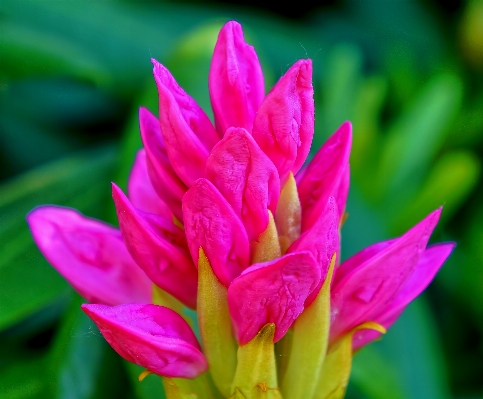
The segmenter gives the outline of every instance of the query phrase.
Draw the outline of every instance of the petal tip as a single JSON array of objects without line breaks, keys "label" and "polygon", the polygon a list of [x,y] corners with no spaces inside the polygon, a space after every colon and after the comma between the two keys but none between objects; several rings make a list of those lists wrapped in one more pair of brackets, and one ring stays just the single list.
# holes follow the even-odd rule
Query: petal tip
[{"label": "petal tip", "polygon": [[235,34],[239,34],[239,33],[243,34],[243,30],[241,24],[236,21],[232,20],[228,20],[223,26],[220,31],[220,35],[226,33],[226,31],[230,30]]}]

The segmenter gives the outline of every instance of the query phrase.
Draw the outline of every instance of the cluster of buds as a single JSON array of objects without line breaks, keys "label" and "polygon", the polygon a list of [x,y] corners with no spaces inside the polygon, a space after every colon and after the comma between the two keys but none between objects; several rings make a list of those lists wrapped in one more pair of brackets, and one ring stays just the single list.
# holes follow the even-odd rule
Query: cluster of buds
[{"label": "cluster of buds", "polygon": [[[215,124],[179,85],[165,67],[154,60],[154,75],[159,93],[159,118],[142,108],[139,115],[143,148],[138,153],[128,182],[128,197],[113,183],[112,191],[121,230],[88,218],[71,209],[45,205],[32,211],[27,218],[35,241],[46,258],[90,304],[81,306],[117,354],[147,369],[141,377],[151,373],[161,376],[168,398],[239,398],[332,399],[344,397],[354,351],[376,339],[390,327],[408,304],[425,289],[450,253],[454,244],[426,246],[442,210],[438,209],[400,237],[373,245],[340,263],[340,229],[345,218],[345,207],[349,186],[349,158],[352,134],[350,122],[343,123],[304,168],[314,132],[314,108],[311,60],[297,60],[266,96],[262,71],[255,50],[245,42],[240,24],[229,21],[221,30],[214,51],[209,77],[209,88]],[[185,308],[196,310],[197,318],[191,318]]]}]

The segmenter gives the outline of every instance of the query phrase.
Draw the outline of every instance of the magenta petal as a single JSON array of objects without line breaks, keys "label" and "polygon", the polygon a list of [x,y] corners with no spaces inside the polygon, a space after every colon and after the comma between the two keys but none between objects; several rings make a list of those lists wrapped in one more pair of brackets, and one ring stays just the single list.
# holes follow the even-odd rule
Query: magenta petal
[{"label": "magenta petal", "polygon": [[151,298],[151,282],[145,274],[132,259],[126,248],[119,230],[98,221],[84,217],[75,210],[51,206],[44,206],[31,211],[27,218],[34,240],[44,256],[59,273],[88,301],[112,305],[130,302],[149,302]]},{"label": "magenta petal", "polygon": [[345,211],[347,199],[349,191],[350,181],[350,167],[348,163],[343,173],[336,196],[335,196],[338,207],[339,213],[340,218],[342,218]]},{"label": "magenta petal", "polygon": [[159,120],[145,108],[140,108],[139,113],[139,118],[142,140],[146,150],[148,173],[154,188],[159,197],[165,202],[176,217],[182,221],[181,200],[187,188],[174,171],[169,160],[162,135]]},{"label": "magenta petal", "polygon": [[117,186],[113,184],[112,192],[123,237],[127,247],[133,258],[155,284],[175,297],[193,310],[196,306],[197,280],[197,271],[191,261],[187,252],[184,248],[184,237],[182,230],[169,221],[164,220],[160,217],[155,218],[155,215],[145,214],[134,208],[127,198]]},{"label": "magenta petal", "polygon": [[320,290],[327,274],[332,256],[335,252],[339,258],[339,250],[340,245],[339,238],[339,216],[334,197],[330,197],[323,213],[310,229],[301,235],[289,248],[287,253],[306,251],[310,252],[316,260],[321,272],[321,278],[318,285],[308,297],[305,306],[307,307],[314,301]]},{"label": "magenta petal", "polygon": [[256,115],[253,128],[253,136],[261,148],[269,157],[278,169],[282,182],[291,170],[295,175],[303,164],[309,152],[312,141],[314,128],[314,106],[312,80],[312,60],[298,60],[280,79],[263,101]]},{"label": "magenta petal", "polygon": [[147,369],[156,374],[167,377],[194,378],[208,369],[208,365],[194,334],[187,323],[177,313],[166,307],[148,304],[128,304],[112,307],[93,304],[91,305],[82,305],[82,309],[96,324],[104,337],[117,353],[125,359]]},{"label": "magenta petal", "polygon": [[[413,272],[406,282],[401,288],[396,296],[384,310],[382,313],[373,320],[387,329],[394,323],[404,310],[408,304],[423,292],[433,279],[453,250],[455,245],[453,242],[448,244],[440,244],[429,247],[422,255]],[[356,333],[353,340],[354,349],[357,349],[380,337],[380,333],[370,330],[363,330]]]},{"label": "magenta petal", "polygon": [[212,149],[215,144],[220,140],[220,137],[212,125],[211,121],[195,100],[186,93],[177,83],[167,68],[153,59],[152,61],[154,66],[154,74],[156,82],[158,86],[158,90],[162,91],[164,97],[169,93],[168,103],[172,101],[176,104],[182,118],[186,123],[195,135],[203,144],[208,151]]},{"label": "magenta petal", "polygon": [[[389,302],[394,298],[413,272],[426,247],[428,240],[440,217],[441,209],[438,209],[402,236],[391,241],[387,244],[382,243],[372,247],[365,255],[355,255],[363,262],[356,266],[354,261],[345,262],[338,268],[331,295],[333,307],[332,311],[336,316],[331,326],[331,338],[335,339],[355,327],[367,321],[374,321],[377,316],[381,314]],[[374,253],[372,257],[366,257],[370,252]],[[376,248],[381,250],[375,253]],[[351,271],[345,271],[347,267]],[[344,276],[339,278],[338,274]]]},{"label": "magenta petal", "polygon": [[250,241],[257,240],[259,235],[268,227],[268,208],[274,215],[280,192],[280,182],[276,168],[267,156],[261,150],[248,132],[242,128],[229,128],[224,137],[214,148],[208,159],[206,167],[206,176],[215,186],[225,198],[242,220],[247,231]]},{"label": "magenta petal", "polygon": [[303,312],[306,299],[319,283],[321,275],[320,270],[314,257],[308,252],[299,252],[286,255],[275,260],[254,265],[245,270],[240,276],[233,281],[228,290],[228,303],[230,312],[235,328],[238,339],[241,345],[248,343],[267,323],[275,323],[276,328],[274,342],[280,341],[297,317]]},{"label": "magenta petal", "polygon": [[159,197],[153,187],[148,174],[146,155],[146,151],[142,149],[138,151],[128,182],[128,191],[130,200],[135,207],[145,212],[160,215],[167,219],[172,219],[172,213],[169,208]]},{"label": "magenta petal", "polygon": [[[302,231],[306,230],[316,221],[326,205],[329,196],[334,196],[339,207],[345,207],[345,201],[348,189],[349,165],[348,165],[352,139],[351,126],[350,122],[345,122],[327,141],[316,154],[304,172],[303,177],[297,179],[298,183],[298,191],[303,211],[302,216]],[[339,215],[341,216],[345,209],[339,209]]]},{"label": "magenta petal", "polygon": [[198,265],[199,249],[203,249],[211,265],[216,276],[223,285],[228,286],[249,264],[250,251],[247,234],[239,218],[228,203],[215,187],[207,179],[199,179],[188,191],[183,199],[184,226],[189,248],[194,262]]},{"label": "magenta petal", "polygon": [[362,264],[367,261],[374,257],[397,240],[397,238],[373,244],[365,248],[348,259],[344,261],[340,267],[338,267],[333,279],[333,284],[338,285],[343,279],[357,268]]},{"label": "magenta petal", "polygon": [[260,63],[253,47],[245,43],[241,25],[233,21],[228,21],[220,31],[215,47],[209,74],[209,90],[217,131],[223,136],[228,127],[241,127],[251,132],[255,115],[264,97],[264,81]]},{"label": "magenta petal", "polygon": [[[189,104],[186,94],[182,95],[182,91],[177,85],[173,78],[165,67],[153,60],[154,65],[153,72],[158,87],[161,129],[169,159],[173,168],[182,181],[189,187],[195,182],[197,178],[203,177],[206,160],[209,154],[209,150],[193,131],[193,128],[202,128],[207,126],[197,126],[198,119],[192,117],[192,113],[196,114],[196,109],[191,112],[184,108],[191,105],[195,106],[194,100],[191,99],[193,104]],[[209,125],[212,130],[211,124],[207,121],[204,125]],[[180,105],[177,100],[182,100]]]}]

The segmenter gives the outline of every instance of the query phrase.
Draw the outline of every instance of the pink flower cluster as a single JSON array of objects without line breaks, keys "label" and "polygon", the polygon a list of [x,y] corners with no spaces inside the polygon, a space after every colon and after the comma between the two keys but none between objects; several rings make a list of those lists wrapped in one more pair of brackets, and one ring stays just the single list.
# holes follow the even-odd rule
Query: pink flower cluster
[{"label": "pink flower cluster", "polygon": [[[144,148],[139,151],[129,179],[128,197],[113,183],[112,191],[121,230],[83,216],[74,210],[52,206],[41,206],[29,213],[28,220],[35,241],[46,258],[90,304],[81,307],[95,322],[106,339],[121,356],[162,376],[192,378],[206,371],[209,365],[191,328],[181,316],[169,308],[152,304],[153,284],[190,309],[197,308],[198,268],[200,253],[205,255],[218,281],[226,288],[233,333],[239,345],[246,345],[266,324],[275,324],[274,342],[280,340],[304,311],[314,302],[328,274],[333,254],[337,259],[330,290],[331,313],[330,342],[335,342],[366,322],[375,322],[388,329],[404,309],[430,282],[451,252],[454,244],[426,245],[441,213],[439,208],[400,237],[370,246],[341,264],[339,234],[349,187],[349,156],[351,144],[351,125],[347,122],[324,144],[307,166],[303,167],[310,150],[314,128],[314,108],[311,60],[296,61],[266,96],[261,67],[254,49],[245,43],[241,25],[229,21],[221,30],[214,51],[209,78],[209,88],[215,122],[215,127],[201,108],[178,84],[166,68],[154,60],[154,76],[159,92],[159,119],[143,107],[138,115]],[[358,348],[375,339],[380,333],[363,329],[354,335],[353,347]]]}]

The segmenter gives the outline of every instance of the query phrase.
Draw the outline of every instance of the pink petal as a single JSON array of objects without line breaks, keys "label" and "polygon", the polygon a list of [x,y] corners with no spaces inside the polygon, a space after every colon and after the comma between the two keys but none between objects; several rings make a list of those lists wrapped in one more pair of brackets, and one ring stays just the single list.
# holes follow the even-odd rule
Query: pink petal
[{"label": "pink petal", "polygon": [[342,280],[360,266],[360,265],[374,257],[392,244],[398,240],[397,238],[373,244],[370,246],[365,248],[348,259],[343,262],[337,269],[333,279],[333,284],[338,285],[340,284]]},{"label": "pink petal", "polygon": [[130,200],[135,207],[145,212],[160,215],[167,219],[172,219],[172,213],[168,206],[160,199],[153,187],[148,174],[146,155],[146,151],[142,149],[138,151],[128,182],[128,191]]},{"label": "pink petal", "polygon": [[175,103],[182,118],[190,129],[203,144],[209,152],[220,139],[220,137],[214,128],[209,118],[193,98],[188,95],[178,84],[167,68],[153,59],[152,62],[154,66],[154,74],[158,89],[164,93],[163,96],[169,95],[168,101]]},{"label": "pink petal", "polygon": [[229,128],[224,137],[214,148],[208,159],[206,167],[206,177],[211,181],[241,218],[247,231],[250,241],[256,240],[261,233],[268,227],[268,208],[274,215],[280,193],[280,183],[276,168],[267,156],[260,149],[249,133],[244,128]]},{"label": "pink petal", "polygon": [[218,131],[222,136],[229,127],[241,127],[251,132],[255,115],[264,97],[264,81],[260,63],[253,47],[245,43],[241,25],[233,21],[228,21],[220,31],[215,47],[209,74],[209,88],[212,106],[215,118],[215,124]]},{"label": "pink petal", "polygon": [[207,179],[199,179],[188,191],[183,199],[183,208],[185,232],[193,261],[197,266],[200,246],[204,251],[216,276],[223,285],[228,286],[249,264],[250,251],[246,232],[240,220],[231,207],[215,187]]},{"label": "pink petal", "polygon": [[[379,316],[375,317],[373,321],[384,326],[387,330],[394,323],[404,310],[408,304],[423,292],[433,279],[453,250],[455,245],[453,242],[448,244],[441,244],[432,246],[425,250],[413,272],[401,288],[396,296]],[[363,330],[356,333],[353,340],[354,349],[357,349],[380,337],[380,333],[370,330]]]},{"label": "pink petal", "polygon": [[268,323],[275,323],[276,328],[274,342],[280,341],[297,317],[303,312],[306,299],[319,283],[321,275],[316,261],[309,252],[299,252],[286,255],[275,260],[254,265],[245,270],[239,277],[234,280],[228,289],[228,303],[230,312],[235,328],[238,340],[242,346],[247,343]]},{"label": "pink petal", "polygon": [[305,307],[309,306],[315,299],[321,288],[327,274],[331,259],[335,252],[340,257],[339,250],[340,245],[339,240],[339,216],[334,197],[329,197],[325,210],[313,226],[300,236],[289,248],[287,253],[291,253],[303,251],[308,251],[313,255],[318,265],[321,272],[321,278],[318,285],[309,296],[305,304]]},{"label": "pink petal", "polygon": [[[328,196],[335,196],[338,206],[345,206],[345,199],[347,195],[348,185],[348,166],[352,137],[350,122],[345,122],[327,141],[321,148],[312,160],[305,171],[302,178],[298,178],[298,191],[303,211],[302,214],[302,232],[310,227],[317,219],[323,210],[327,202]],[[339,216],[342,216],[343,209],[339,209]]]},{"label": "pink petal", "polygon": [[156,374],[168,377],[194,378],[208,369],[208,365],[194,334],[183,318],[169,308],[148,304],[128,304],[111,307],[93,304],[91,305],[82,305],[82,309],[96,324],[104,337],[117,353],[125,359],[147,369]]},{"label": "pink petal", "polygon": [[196,305],[197,279],[197,271],[189,258],[185,245],[183,232],[171,222],[151,214],[146,214],[134,208],[127,198],[117,186],[113,184],[112,192],[123,237],[127,247],[133,258],[155,284],[175,297],[189,307],[194,309]]},{"label": "pink petal", "polygon": [[151,298],[151,283],[148,278],[132,259],[126,248],[119,230],[101,222],[84,217],[75,210],[51,206],[44,206],[31,211],[27,218],[34,239],[41,252],[57,271],[88,301],[112,305],[130,302],[149,302]]},{"label": "pink petal", "polygon": [[335,197],[337,202],[340,218],[342,218],[346,208],[346,204],[349,191],[350,183],[350,167],[348,163],[343,173],[338,190]]},{"label": "pink petal", "polygon": [[[197,178],[203,177],[206,160],[208,156],[209,151],[205,145],[197,136],[192,128],[202,128],[206,126],[196,126],[197,120],[193,118],[186,119],[190,114],[185,107],[190,105],[187,100],[188,96],[179,88],[170,73],[160,64],[153,60],[154,67],[153,72],[158,87],[161,129],[169,159],[173,168],[182,181],[189,187],[195,182]],[[196,106],[193,99],[191,105]],[[180,105],[177,100],[182,100]],[[196,114],[196,108],[193,112]]]},{"label": "pink petal", "polygon": [[[366,321],[372,321],[384,310],[387,305],[397,294],[414,270],[425,249],[430,236],[438,221],[442,210],[438,209],[402,236],[390,241],[389,245],[380,244],[380,251],[374,254],[375,245],[364,255],[359,255],[359,259],[363,261],[358,266],[354,266],[354,262],[349,262],[347,267],[344,262],[338,269],[336,274],[342,273],[343,277],[336,278],[331,295],[332,309],[335,319],[331,325],[331,338],[335,339]],[[374,256],[367,258],[366,254],[373,251]],[[350,272],[344,271],[346,267],[351,268]]]},{"label": "pink petal", "polygon": [[261,148],[269,157],[278,169],[282,182],[291,170],[295,175],[303,164],[309,152],[312,141],[314,128],[314,106],[312,80],[312,60],[298,60],[280,79],[261,104],[255,118],[253,129],[253,136]]},{"label": "pink petal", "polygon": [[176,217],[182,221],[181,200],[187,188],[174,171],[169,160],[161,132],[159,120],[145,108],[140,108],[139,113],[139,117],[142,140],[146,150],[148,173],[154,188],[159,197],[165,202]]}]

